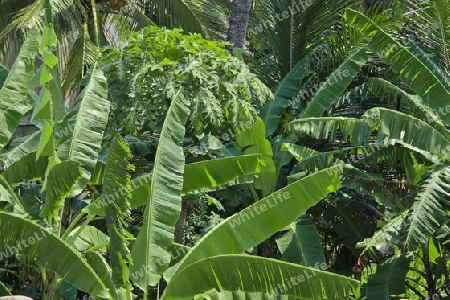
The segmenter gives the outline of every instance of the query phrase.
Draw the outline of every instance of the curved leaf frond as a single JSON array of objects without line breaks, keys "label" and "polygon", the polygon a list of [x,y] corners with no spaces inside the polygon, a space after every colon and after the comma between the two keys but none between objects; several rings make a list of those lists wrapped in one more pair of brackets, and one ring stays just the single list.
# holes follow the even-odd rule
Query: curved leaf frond
[{"label": "curved leaf frond", "polygon": [[185,168],[183,184],[183,194],[194,192],[211,190],[225,184],[227,184],[239,177],[259,173],[264,166],[264,161],[262,158],[262,154],[255,153],[246,155],[225,157],[223,158],[187,164]]},{"label": "curved leaf frond", "polygon": [[[140,230],[131,252],[133,264],[130,268],[131,276],[134,283],[145,291],[149,285],[155,285],[167,267],[170,260],[170,254],[164,249],[174,241],[174,228],[181,210],[181,196],[183,185],[183,178],[185,157],[181,145],[185,132],[184,125],[188,119],[189,111],[184,102],[182,91],[180,89],[174,97],[161,131],[160,139],[156,154],[152,177],[144,217],[144,223]],[[143,270],[144,276],[138,276]]]},{"label": "curved leaf frond", "polygon": [[450,160],[450,141],[435,128],[424,121],[415,118],[409,115],[404,114],[400,112],[382,108],[373,108],[365,113],[365,117],[370,123],[379,124],[380,126],[379,136],[386,136],[393,140],[399,140],[411,146],[431,153]]},{"label": "curved leaf frond", "polygon": [[[259,173],[264,163],[261,158],[262,154],[251,154],[249,155],[233,156],[211,160],[202,161],[185,165],[183,177],[183,187],[182,194],[194,193],[212,191],[231,185],[238,184],[240,178]],[[151,174],[140,176],[130,181],[130,189],[126,191],[132,194],[130,200],[131,208],[135,208],[146,204],[150,190]],[[101,216],[105,215],[104,208],[110,200],[111,195],[104,195],[84,208],[82,210],[89,214],[95,214]],[[113,195],[119,196],[118,192],[122,193],[119,188]]]},{"label": "curved leaf frond", "polygon": [[56,124],[54,134],[59,141],[57,153],[61,160],[72,160],[80,162],[84,168],[89,170],[94,168],[97,158],[98,152],[101,146],[103,134],[108,118],[110,107],[110,103],[107,99],[107,93],[106,80],[102,71],[96,68],[96,64],[89,75],[85,78],[87,85],[79,96],[77,103],[64,118],[62,121]]},{"label": "curved leaf frond", "polygon": [[27,37],[14,64],[11,69],[0,91],[0,148],[7,144],[13,133],[17,127],[22,116],[31,109],[31,102],[28,96],[28,89],[29,83],[34,73],[34,60],[37,54],[40,41],[40,36],[38,32],[33,29]]},{"label": "curved leaf frond", "polygon": [[274,296],[282,294],[289,295],[303,299],[341,299],[353,294],[353,289],[359,289],[359,282],[344,276],[307,267],[266,258],[243,255],[220,255],[203,259],[190,265],[174,277],[163,294],[162,299],[192,299],[195,295],[213,288],[222,291],[229,291],[258,292],[268,295]]},{"label": "curved leaf frond", "polygon": [[449,159],[450,155],[450,141],[436,129],[424,121],[394,110],[377,107],[367,111],[361,119],[352,118],[334,117],[311,118],[301,119],[290,122],[287,126],[288,130],[292,131],[298,134],[306,134],[317,139],[327,139],[333,143],[349,143],[356,146],[367,145],[371,141],[373,133],[377,131],[377,140],[382,141],[386,139],[397,141],[413,149],[417,149],[418,152],[423,151]]},{"label": "curved leaf frond", "polygon": [[341,164],[333,167],[320,171],[291,184],[266,197],[228,218],[205,235],[191,250],[178,265],[168,270],[164,275],[168,279],[181,272],[190,265],[202,259],[222,254],[239,254],[263,241],[268,237],[292,223],[309,208],[321,200],[329,193],[340,188],[340,176],[344,170]]},{"label": "curved leaf frond", "polygon": [[432,173],[422,186],[409,211],[406,221],[409,227],[406,233],[405,247],[413,252],[417,246],[422,245],[428,241],[429,236],[432,236],[442,225],[445,219],[446,211],[448,210],[446,202],[450,194],[450,180],[449,182],[450,170],[448,166]]},{"label": "curved leaf frond", "polygon": [[[113,279],[119,286],[123,286],[127,282],[127,278],[129,273],[126,263],[131,261],[130,253],[128,247],[127,235],[129,235],[125,228],[127,226],[125,218],[129,215],[130,211],[129,194],[121,192],[121,196],[114,199],[114,201],[109,201],[105,207],[106,215],[106,223],[110,239],[109,250],[110,263],[113,269]],[[123,191],[127,191],[130,183],[130,176],[127,172],[133,168],[129,163],[131,156],[128,144],[119,136],[114,139],[110,148],[106,163],[103,186],[103,191],[105,195],[112,195],[119,190]]]},{"label": "curved leaf frond", "polygon": [[7,249],[1,254],[12,255],[16,253],[20,253],[31,259],[35,260],[38,265],[55,272],[67,282],[81,290],[98,297],[104,298],[108,298],[109,294],[102,281],[76,250],[75,250],[60,239],[49,232],[44,228],[30,221],[6,212],[0,212],[0,244],[2,249]]},{"label": "curved leaf frond", "polygon": [[396,256],[389,258],[378,266],[375,275],[369,275],[367,287],[367,299],[388,299],[392,296],[404,294],[405,292],[405,280],[409,267],[410,259],[402,255],[396,255]]},{"label": "curved leaf frond", "polygon": [[319,89],[310,102],[305,110],[300,115],[301,118],[315,117],[319,117],[323,115],[346,89],[353,79],[361,69],[362,66],[367,62],[368,58],[365,48],[361,48],[353,53],[329,76],[326,82]]},{"label": "curved leaf frond", "polygon": [[[364,36],[371,39],[368,47],[381,59],[385,62],[391,65],[392,71],[399,74],[402,79],[408,84],[413,91],[424,99],[432,109],[437,110],[447,105],[450,97],[450,93],[438,79],[432,70],[431,70],[411,52],[392,37],[385,32],[377,25],[365,16],[358,12],[347,8],[344,16],[349,24],[356,27]],[[446,124],[450,123],[450,114],[446,114],[441,117]]]},{"label": "curved leaf frond", "polygon": [[79,181],[82,175],[79,162],[73,161],[64,161],[51,167],[45,179],[43,191],[46,190],[46,200],[44,205],[40,214],[41,217],[48,217],[53,218],[57,216],[57,212],[62,208],[66,197],[68,197],[73,189],[74,185]]},{"label": "curved leaf frond", "polygon": [[228,15],[231,10],[231,6],[228,1],[218,0],[211,1],[203,0],[190,0],[168,1],[163,0],[151,1],[133,0],[134,7],[138,8],[148,16],[155,23],[159,26],[170,28],[182,28],[187,32],[200,33],[208,39],[225,40],[228,28]]},{"label": "curved leaf frond", "polygon": [[408,2],[408,3],[414,13],[410,15],[412,25],[414,30],[418,32],[420,41],[426,45],[431,51],[439,57],[442,66],[448,71],[450,71],[450,2],[447,0],[440,0],[428,1],[413,0]]},{"label": "curved leaf frond", "polygon": [[299,134],[305,134],[316,139],[327,139],[331,142],[335,142],[344,143],[351,142],[352,145],[363,145],[369,143],[373,128],[366,120],[353,118],[335,117],[322,117],[320,118],[308,118],[296,120],[289,123],[286,126],[289,131]]}]

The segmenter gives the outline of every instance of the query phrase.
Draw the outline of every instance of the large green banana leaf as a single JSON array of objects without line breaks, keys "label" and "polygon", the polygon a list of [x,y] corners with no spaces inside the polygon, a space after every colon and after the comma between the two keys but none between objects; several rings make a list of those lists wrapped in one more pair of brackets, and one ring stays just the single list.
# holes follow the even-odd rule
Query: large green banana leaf
[{"label": "large green banana leaf", "polygon": [[278,231],[288,226],[304,213],[310,207],[316,204],[329,193],[340,188],[340,177],[343,171],[342,164],[320,171],[291,184],[266,197],[228,218],[205,235],[191,250],[183,259],[180,264],[169,269],[164,275],[168,280],[192,264],[202,259],[222,254],[240,254],[251,247],[257,245]]},{"label": "large green banana leaf", "polygon": [[272,295],[280,294],[291,295],[303,299],[342,299],[351,294],[359,287],[359,282],[344,276],[311,268],[267,258],[244,255],[220,255],[201,260],[190,265],[171,280],[161,299],[192,299],[195,295],[214,288],[221,291],[233,291],[256,292]]},{"label": "large green banana leaf", "polygon": [[[113,270],[113,278],[118,286],[123,286],[128,280],[128,268],[125,264],[130,262],[130,252],[128,248],[127,233],[126,229],[127,223],[125,219],[130,214],[129,193],[121,193],[120,197],[116,197],[113,201],[109,201],[105,207],[106,213],[106,223],[110,239],[109,250],[110,263]],[[128,190],[130,179],[128,171],[132,169],[129,160],[131,157],[129,146],[119,135],[112,142],[106,162],[103,186],[103,192],[107,195],[114,194],[119,189],[124,190]]]},{"label": "large green banana leaf", "polygon": [[241,156],[234,156],[188,164],[185,167],[183,186],[183,194],[201,190],[203,191],[212,189],[228,183],[233,180],[242,176],[254,174],[260,172],[265,165],[262,154],[255,153]]},{"label": "large green banana leaf", "polygon": [[409,268],[410,257],[409,259],[403,255],[396,255],[396,256],[389,258],[377,266],[376,274],[369,275],[367,287],[366,299],[369,300],[388,299],[405,293],[405,278]]},{"label": "large green banana leaf", "polygon": [[381,134],[389,137],[389,139],[400,140],[404,143],[416,148],[429,152],[432,154],[450,159],[450,141],[443,136],[439,131],[430,125],[423,121],[397,111],[381,108],[373,108],[365,113],[364,117],[372,123],[373,122],[381,127],[379,135]]},{"label": "large green banana leaf", "polygon": [[2,174],[7,182],[11,185],[14,186],[24,181],[29,180],[40,180],[44,177],[48,163],[48,157],[40,157],[37,161],[36,156],[36,152],[31,152],[19,158],[21,159],[13,164],[5,170]]},{"label": "large green banana leaf", "polygon": [[[432,70],[437,79],[441,82],[448,91],[450,91],[450,74],[446,71],[445,67],[441,65],[435,61],[436,56],[431,55],[421,48],[421,45],[413,43],[409,43],[407,46],[413,55],[428,67],[428,69]],[[446,49],[448,47],[443,45],[442,49]],[[443,3],[448,0],[443,0],[442,4]],[[445,9],[440,11],[446,11]],[[446,19],[448,23],[448,18],[446,18]],[[447,63],[447,68],[449,66]],[[438,9],[435,10],[438,11]]]},{"label": "large green banana leaf", "polygon": [[[203,192],[213,190],[227,184],[231,184],[239,178],[243,176],[255,174],[259,172],[264,163],[261,154],[249,154],[251,155],[233,156],[211,160],[202,161],[185,165],[185,170],[183,176],[183,187],[182,194],[201,191]],[[130,184],[130,189],[131,197],[130,202],[132,209],[146,204],[150,190],[151,175],[144,175],[132,180]],[[84,208],[85,213],[94,214],[104,216],[104,208],[109,198],[104,195],[93,203]]]},{"label": "large green banana leaf", "polygon": [[39,144],[41,133],[41,131],[37,131],[26,137],[24,141],[21,142],[18,146],[14,147],[14,143],[11,144],[11,149],[7,152],[1,155],[4,162],[5,171],[15,163],[18,163],[22,157],[30,153],[35,152]]},{"label": "large green banana leaf", "polygon": [[105,286],[97,275],[81,256],[79,252],[72,248],[59,238],[55,236],[44,228],[30,221],[10,213],[0,211],[0,247],[4,250],[0,254],[9,256],[18,252],[35,261],[40,266],[55,272],[66,281],[79,289],[97,297],[104,298],[109,298],[109,294]]},{"label": "large green banana leaf", "polygon": [[373,130],[373,126],[363,119],[336,117],[322,117],[318,118],[309,118],[299,119],[291,122],[286,125],[288,131],[300,134],[305,134],[317,139],[327,139],[331,142],[335,142],[337,139],[337,134],[338,132],[342,133],[339,142],[344,143],[349,142],[353,145],[361,145],[368,144]]},{"label": "large green banana leaf", "polygon": [[9,203],[12,207],[12,211],[16,214],[25,216],[25,213],[23,204],[20,198],[16,194],[13,189],[3,177],[4,176],[0,175],[0,202],[5,201]]},{"label": "large green banana leaf", "polygon": [[54,134],[59,142],[57,153],[60,160],[72,160],[80,162],[85,169],[92,170],[95,166],[97,159],[98,152],[102,144],[103,131],[106,126],[110,109],[110,103],[107,99],[107,92],[106,79],[102,71],[98,69],[95,64],[91,71],[84,80],[88,82],[76,101],[77,104],[72,108],[62,121],[56,124]]},{"label": "large green banana leaf", "polygon": [[320,267],[320,264],[324,263],[325,259],[321,244],[319,235],[315,225],[312,222],[308,215],[303,215],[300,219],[289,225],[289,231],[280,238],[276,240],[279,249],[282,255],[284,261],[300,264],[312,267]]},{"label": "large green banana leaf", "polygon": [[331,106],[347,88],[357,74],[368,59],[365,48],[360,48],[350,55],[328,78],[326,83],[322,86],[321,86],[304,111],[300,114],[300,118],[317,117],[322,116],[324,112],[328,110]]},{"label": "large green banana leaf", "polygon": [[[389,97],[395,98],[396,104],[398,101],[406,103],[409,107],[408,115],[410,115],[421,120],[424,120],[431,125],[436,129],[443,135],[450,140],[450,134],[445,126],[435,113],[428,107],[418,95],[412,95],[408,93],[402,89],[392,83],[381,78],[370,78],[367,82],[371,92],[382,99]],[[420,124],[416,124],[416,126],[420,126]],[[391,109],[395,109],[393,106]]]},{"label": "large green banana leaf", "polygon": [[[385,62],[391,65],[392,71],[399,74],[402,79],[409,85],[412,90],[426,101],[432,109],[437,110],[444,108],[449,105],[450,93],[431,70],[427,66],[405,47],[385,32],[377,25],[367,17],[360,13],[351,9],[347,9],[344,16],[349,25],[358,29],[362,35],[371,39],[368,47],[381,59]],[[441,116],[445,124],[450,123],[450,114],[446,113]]]},{"label": "large green banana leaf", "polygon": [[39,45],[40,39],[39,33],[35,30],[32,30],[28,35],[23,45],[22,46],[18,56],[0,90],[0,147],[3,147],[9,140],[16,129],[23,115],[32,108],[28,94],[29,88],[29,84],[34,72],[34,60],[36,56]]},{"label": "large green banana leaf", "polygon": [[5,179],[10,185],[14,185],[26,180],[32,180],[35,178],[43,177],[47,166],[47,159],[42,157],[43,158],[36,159],[36,149],[39,147],[41,131],[38,131],[23,139],[26,139],[14,148],[15,142],[11,144],[12,149],[5,153],[1,157],[5,168],[3,175]]},{"label": "large green banana leaf", "polygon": [[258,117],[257,121],[254,123],[252,127],[239,133],[236,138],[238,145],[244,152],[244,154],[254,154],[259,153],[263,154],[262,159],[264,163],[260,174],[258,174],[254,181],[254,187],[262,191],[263,195],[267,195],[272,192],[276,184],[276,172],[273,160],[273,154],[270,142],[265,137],[265,128],[262,119]]},{"label": "large green banana leaf", "polygon": [[287,125],[288,129],[298,134],[303,133],[311,136],[317,139],[327,139],[331,142],[336,142],[338,131],[342,134],[340,142],[349,142],[353,145],[359,146],[368,144],[374,131],[379,129],[378,136],[378,141],[388,138],[403,143],[403,146],[408,147],[417,151],[423,151],[449,159],[450,155],[450,141],[445,138],[438,130],[423,121],[397,111],[381,108],[374,108],[367,111],[364,115],[362,119],[335,117],[309,118],[296,120],[291,122]]},{"label": "large green banana leaf", "polygon": [[160,139],[156,154],[150,188],[144,215],[144,223],[140,230],[131,252],[133,264],[130,268],[131,277],[134,283],[146,292],[149,285],[155,285],[167,267],[170,261],[170,255],[163,247],[170,245],[174,238],[174,228],[181,210],[181,196],[183,185],[184,162],[185,158],[181,144],[183,140],[185,131],[184,125],[188,118],[189,111],[185,104],[181,89],[173,98],[161,131]]},{"label": "large green banana leaf", "polygon": [[69,196],[75,183],[81,178],[82,174],[79,162],[68,160],[70,161],[64,161],[51,167],[45,180],[44,185],[44,189],[46,193],[45,203],[40,214],[41,217],[48,217],[53,218],[57,216],[57,212],[63,207],[65,198]]}]

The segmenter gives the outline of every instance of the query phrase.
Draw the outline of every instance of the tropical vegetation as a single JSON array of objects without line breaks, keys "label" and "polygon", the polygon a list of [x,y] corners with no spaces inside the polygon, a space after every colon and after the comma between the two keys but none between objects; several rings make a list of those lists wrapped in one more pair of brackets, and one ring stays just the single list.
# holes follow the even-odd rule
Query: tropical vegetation
[{"label": "tropical vegetation", "polygon": [[292,299],[450,299],[450,213],[450,0],[331,1],[239,0],[142,1],[0,0],[0,280],[0,296],[21,295],[39,299]]}]

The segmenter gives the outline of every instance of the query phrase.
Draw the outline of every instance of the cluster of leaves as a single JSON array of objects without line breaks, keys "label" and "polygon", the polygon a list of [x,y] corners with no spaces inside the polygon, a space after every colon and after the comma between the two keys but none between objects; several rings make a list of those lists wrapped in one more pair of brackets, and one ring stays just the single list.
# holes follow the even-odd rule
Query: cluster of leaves
[{"label": "cluster of leaves", "polygon": [[271,92],[255,75],[250,72],[245,63],[231,56],[224,48],[227,43],[204,40],[197,34],[183,35],[181,29],[171,30],[155,27],[148,27],[139,32],[127,35],[124,47],[107,47],[99,64],[107,76],[110,87],[108,98],[118,106],[113,115],[121,131],[137,134],[138,132],[160,130],[165,114],[178,90],[182,90],[183,97],[188,100],[191,112],[188,126],[195,135],[207,132],[217,133],[219,128],[239,131],[248,121],[254,121],[257,111],[271,96]]},{"label": "cluster of leaves", "polygon": [[[408,296],[412,298],[431,296],[448,283],[447,268],[438,262],[450,254],[444,238],[448,237],[449,185],[448,180],[449,114],[444,112],[450,96],[448,72],[445,65],[445,48],[448,44],[446,31],[434,30],[419,43],[412,39],[406,42],[398,34],[398,20],[387,20],[386,16],[375,16],[371,19],[353,10],[346,10],[337,34],[328,38],[332,51],[347,57],[331,73],[324,68],[319,72],[310,66],[315,49],[301,59],[286,76],[275,93],[274,101],[270,101],[262,110],[267,136],[271,139],[274,150],[275,163],[286,171],[290,182],[334,164],[344,159],[355,168],[347,171],[343,189],[329,197],[317,207],[310,210],[322,236],[328,262],[341,272],[349,272],[351,265],[342,258],[342,248],[355,255],[353,265],[361,267],[359,254],[368,255],[379,267],[375,270],[367,267],[363,280],[362,295],[367,298],[382,299]],[[433,23],[433,28],[449,28],[447,13],[448,1],[431,1],[423,4],[413,0],[410,8],[420,8],[412,19],[422,24]],[[320,87],[303,101],[303,93],[311,87],[311,77],[318,77],[323,82],[345,71],[350,76]],[[283,151],[287,151],[297,160],[295,164],[281,157]],[[335,210],[353,202],[352,207],[360,207],[357,212],[353,209]],[[396,277],[396,284],[392,285],[386,280],[387,276]],[[355,275],[359,276],[361,269],[355,268]],[[421,35],[415,34],[415,39],[422,39]],[[277,149],[280,141],[285,143]],[[426,18],[431,15],[440,17]],[[333,61],[324,64],[332,65]]]}]

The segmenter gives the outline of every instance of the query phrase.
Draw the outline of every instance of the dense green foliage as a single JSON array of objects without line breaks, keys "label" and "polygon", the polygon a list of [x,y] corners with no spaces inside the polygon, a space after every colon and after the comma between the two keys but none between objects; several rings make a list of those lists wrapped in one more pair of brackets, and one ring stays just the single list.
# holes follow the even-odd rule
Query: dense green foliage
[{"label": "dense green foliage", "polygon": [[233,57],[223,48],[227,43],[204,40],[199,34],[183,35],[181,30],[170,30],[153,27],[149,27],[139,32],[126,36],[126,46],[105,48],[101,63],[109,82],[109,98],[116,108],[112,115],[122,131],[136,134],[143,131],[153,131],[160,128],[167,110],[180,89],[184,98],[189,100],[190,112],[188,127],[192,133],[217,132],[218,128],[239,130],[254,120],[258,109],[271,97],[271,93],[248,68],[245,63]]},{"label": "dense green foliage", "polygon": [[[292,1],[269,0],[256,3],[248,17],[247,48],[230,55],[224,37],[228,12],[238,10],[240,1],[161,1],[99,2],[38,0],[0,3],[0,22],[3,26],[0,39],[0,73],[0,295],[20,294],[39,299],[74,299],[91,296],[101,299],[386,299],[449,298],[450,213],[450,80],[449,71],[450,27],[449,0],[373,1],[315,0],[292,13]],[[34,131],[19,135],[24,117],[34,125]]]}]

